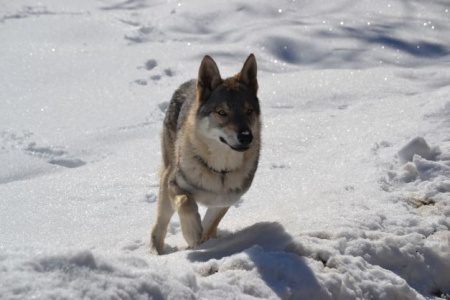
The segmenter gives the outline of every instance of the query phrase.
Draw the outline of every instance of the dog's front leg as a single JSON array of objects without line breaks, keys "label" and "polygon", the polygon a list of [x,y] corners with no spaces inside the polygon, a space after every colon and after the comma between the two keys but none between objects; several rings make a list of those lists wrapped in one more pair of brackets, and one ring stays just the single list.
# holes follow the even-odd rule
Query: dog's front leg
[{"label": "dog's front leg", "polygon": [[173,197],[175,206],[180,218],[181,228],[184,237],[188,244],[190,248],[196,248],[200,243],[202,235],[202,228],[200,215],[198,211],[198,206],[194,199],[189,193],[184,193],[180,188],[176,187],[171,190],[176,193]]},{"label": "dog's front leg", "polygon": [[175,201],[176,205],[180,219],[181,227],[183,235],[189,246],[193,248],[199,245],[201,240],[202,232],[202,228],[200,215],[198,212],[198,206],[196,202],[190,197],[186,195],[177,195]]},{"label": "dog's front leg", "polygon": [[202,222],[203,229],[203,233],[201,243],[206,242],[209,238],[214,237],[216,237],[217,232],[217,228],[220,222],[229,209],[229,207],[210,207],[207,211]]}]

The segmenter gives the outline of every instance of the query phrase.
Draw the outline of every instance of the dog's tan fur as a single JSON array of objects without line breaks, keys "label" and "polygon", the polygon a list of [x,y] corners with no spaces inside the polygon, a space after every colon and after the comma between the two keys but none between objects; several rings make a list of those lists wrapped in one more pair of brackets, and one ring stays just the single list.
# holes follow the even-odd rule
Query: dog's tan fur
[{"label": "dog's tan fur", "polygon": [[[196,86],[188,82],[175,92],[166,116],[162,137],[163,167],[162,165],[157,217],[151,236],[151,251],[160,255],[164,250],[164,242],[169,222],[174,212],[179,212],[182,234],[190,247],[194,247],[216,235],[218,225],[228,210],[249,188],[256,171],[261,146],[259,104],[257,98],[256,59],[250,54],[240,74],[222,81],[215,62],[208,55],[202,61]],[[208,209],[201,223],[197,203],[207,205]],[[214,106],[226,111],[230,117],[226,118],[215,111],[201,112]],[[235,141],[239,133],[243,141],[248,134],[252,135],[251,142],[245,141],[244,146]],[[229,95],[238,100],[219,102],[217,99]],[[181,109],[186,104],[187,112]],[[246,146],[244,150],[234,148]]]}]

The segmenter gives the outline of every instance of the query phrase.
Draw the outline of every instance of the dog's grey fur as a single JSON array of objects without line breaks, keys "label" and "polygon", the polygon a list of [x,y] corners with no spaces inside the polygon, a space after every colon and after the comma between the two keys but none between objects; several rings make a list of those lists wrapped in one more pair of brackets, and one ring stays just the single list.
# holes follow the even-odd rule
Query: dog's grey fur
[{"label": "dog's grey fur", "polygon": [[[163,160],[161,174],[157,219],[152,231],[150,244],[152,252],[159,254],[164,253],[164,242],[169,222],[175,211],[179,213],[182,233],[189,246],[193,248],[216,234],[217,226],[230,207],[248,190],[252,182],[257,168],[261,142],[261,126],[259,101],[257,97],[257,67],[255,58],[252,53],[247,59],[240,73],[235,76],[223,80],[216,64],[211,57],[205,56],[200,66],[198,79],[186,82],[174,93],[165,117],[162,138],[162,148]],[[197,203],[207,206],[207,211],[202,222],[198,211]]]}]

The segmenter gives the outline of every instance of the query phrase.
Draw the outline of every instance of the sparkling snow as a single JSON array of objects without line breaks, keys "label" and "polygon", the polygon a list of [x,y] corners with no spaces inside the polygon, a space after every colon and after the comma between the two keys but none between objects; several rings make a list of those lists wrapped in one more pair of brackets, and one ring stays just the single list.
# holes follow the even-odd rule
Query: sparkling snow
[{"label": "sparkling snow", "polygon": [[[0,3],[0,299],[450,299],[450,40],[449,3],[442,1],[240,1],[199,1],[100,0],[92,1],[22,0]],[[249,53],[254,53],[259,64],[259,95],[263,116],[263,150],[256,178],[249,192],[227,214],[219,227],[219,236],[190,251],[181,235],[179,218],[173,217],[166,241],[168,255],[156,256],[149,254],[149,237],[157,206],[161,124],[172,93],[181,83],[196,76],[202,56],[209,53],[216,61],[224,77],[238,72]]]}]

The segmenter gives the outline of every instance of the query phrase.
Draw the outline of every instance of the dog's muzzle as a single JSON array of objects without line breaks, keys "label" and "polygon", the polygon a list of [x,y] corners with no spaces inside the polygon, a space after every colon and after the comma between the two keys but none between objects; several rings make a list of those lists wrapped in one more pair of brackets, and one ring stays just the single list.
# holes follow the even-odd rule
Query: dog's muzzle
[{"label": "dog's muzzle", "polygon": [[220,137],[220,141],[225,144],[229,146],[231,148],[236,151],[243,152],[249,149],[251,144],[253,140],[253,136],[251,132],[248,130],[241,130],[237,135],[237,139],[239,143],[238,145],[231,145],[222,137]]},{"label": "dog's muzzle", "polygon": [[247,130],[245,130],[240,132],[239,132],[237,136],[239,143],[243,146],[249,146],[251,143],[253,139],[253,136],[251,132]]}]

